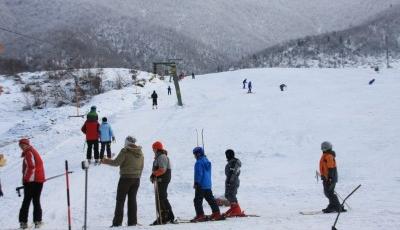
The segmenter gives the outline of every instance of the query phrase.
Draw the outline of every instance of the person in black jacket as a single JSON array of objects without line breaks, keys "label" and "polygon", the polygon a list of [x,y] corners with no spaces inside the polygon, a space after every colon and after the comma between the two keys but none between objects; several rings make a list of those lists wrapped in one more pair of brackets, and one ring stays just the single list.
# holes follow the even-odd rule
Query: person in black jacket
[{"label": "person in black jacket", "polygon": [[226,181],[225,182],[225,195],[226,199],[230,202],[230,208],[226,213],[225,211],[224,216],[231,217],[238,216],[242,216],[243,214],[240,207],[236,196],[240,184],[239,175],[240,177],[241,162],[239,159],[235,158],[235,154],[233,150],[229,149],[225,151],[226,158],[228,162],[225,168]]},{"label": "person in black jacket", "polygon": [[155,90],[154,90],[151,96],[153,102],[152,107],[153,110],[155,108],[158,109],[157,104],[158,95],[157,94]]}]

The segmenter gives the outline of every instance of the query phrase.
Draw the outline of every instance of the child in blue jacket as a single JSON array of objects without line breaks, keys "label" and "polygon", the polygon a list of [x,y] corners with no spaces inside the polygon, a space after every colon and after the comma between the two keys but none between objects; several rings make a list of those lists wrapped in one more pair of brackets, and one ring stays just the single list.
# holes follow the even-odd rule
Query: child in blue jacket
[{"label": "child in blue jacket", "polygon": [[115,137],[112,130],[111,126],[107,123],[107,118],[105,117],[102,118],[102,123],[100,126],[100,140],[101,146],[100,155],[100,159],[103,159],[104,157],[104,153],[106,147],[107,150],[107,158],[111,158],[111,141],[115,141]]},{"label": "child in blue jacket", "polygon": [[[194,222],[198,222],[210,220],[221,220],[225,218],[220,214],[220,211],[212,192],[211,187],[212,189],[211,174],[211,162],[207,158],[204,153],[203,147],[197,147],[193,149],[194,158],[195,156],[196,160],[194,171],[194,185],[195,193],[194,204],[196,212],[196,217],[190,221]],[[212,214],[209,218],[205,216],[202,204],[204,199],[206,199],[212,210]]]}]

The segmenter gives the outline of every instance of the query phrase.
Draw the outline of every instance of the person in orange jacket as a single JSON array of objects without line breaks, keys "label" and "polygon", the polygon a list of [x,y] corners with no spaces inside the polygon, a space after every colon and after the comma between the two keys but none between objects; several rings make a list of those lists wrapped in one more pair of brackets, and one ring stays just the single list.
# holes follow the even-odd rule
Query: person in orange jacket
[{"label": "person in orange jacket", "polygon": [[323,153],[321,157],[319,167],[320,165],[320,171],[321,179],[323,182],[324,194],[329,200],[328,207],[322,210],[324,213],[339,212],[345,212],[346,210],[341,206],[337,196],[335,193],[335,187],[338,180],[338,176],[335,157],[336,157],[336,153],[332,149],[332,144],[326,141],[321,144],[321,149]]}]

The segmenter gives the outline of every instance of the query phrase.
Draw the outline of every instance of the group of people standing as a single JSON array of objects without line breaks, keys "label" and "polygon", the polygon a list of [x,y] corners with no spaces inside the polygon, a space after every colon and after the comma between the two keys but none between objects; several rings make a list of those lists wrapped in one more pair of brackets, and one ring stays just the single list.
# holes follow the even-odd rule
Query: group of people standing
[{"label": "group of people standing", "polygon": [[[87,119],[80,130],[85,134],[86,138],[87,148],[86,157],[89,163],[91,163],[92,157],[92,148],[94,153],[95,164],[99,164],[101,159],[103,159],[105,151],[107,151],[107,158],[112,158],[111,145],[112,140],[115,142],[115,137],[112,129],[106,117],[103,116],[101,126],[98,122],[98,115],[96,111],[96,106],[92,106],[89,113],[87,115]],[[99,153],[99,151],[99,142],[100,140],[101,148]]]},{"label": "group of people standing", "polygon": [[[226,156],[228,162],[225,169],[226,178],[225,185],[225,196],[229,201],[231,205],[230,209],[222,215],[213,194],[212,189],[211,172],[212,170],[211,163],[207,158],[202,147],[194,147],[193,154],[196,160],[194,168],[194,182],[193,187],[195,190],[194,204],[196,215],[191,221],[194,222],[200,222],[210,220],[221,220],[227,217],[241,216],[245,214],[242,212],[236,197],[240,183],[239,179],[241,164],[240,160],[236,158],[233,150],[229,149],[225,152]],[[129,136],[125,140],[125,145],[115,159],[101,159],[103,164],[120,167],[120,178],[118,183],[116,203],[112,227],[122,226],[124,205],[127,196],[128,198],[128,226],[133,226],[137,224],[137,192],[140,184],[140,180],[144,166],[144,158],[141,146],[136,144],[136,138]],[[170,160],[168,156],[168,152],[160,141],[157,141],[152,144],[152,149],[154,154],[154,158],[150,180],[154,185],[155,191],[157,214],[157,218],[151,225],[159,225],[175,222],[175,216],[168,198],[168,187],[172,177],[172,169]],[[205,198],[212,210],[211,216],[205,216],[202,203]]]}]

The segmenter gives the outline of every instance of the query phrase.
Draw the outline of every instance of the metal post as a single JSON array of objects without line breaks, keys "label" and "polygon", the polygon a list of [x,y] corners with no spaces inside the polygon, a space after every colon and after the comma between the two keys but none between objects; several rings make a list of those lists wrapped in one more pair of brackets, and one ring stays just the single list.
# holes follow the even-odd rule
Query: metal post
[{"label": "metal post", "polygon": [[68,229],[71,230],[71,219],[70,204],[70,200],[69,183],[69,175],[68,166],[68,162],[66,159],[65,164],[65,171],[66,169],[65,173],[66,177],[67,195],[67,199],[68,211]]},{"label": "metal post", "polygon": [[180,89],[178,76],[177,75],[176,64],[171,64],[171,73],[173,77],[175,87],[176,91],[177,98],[178,100],[178,104],[179,106],[183,106],[181,94]]}]

